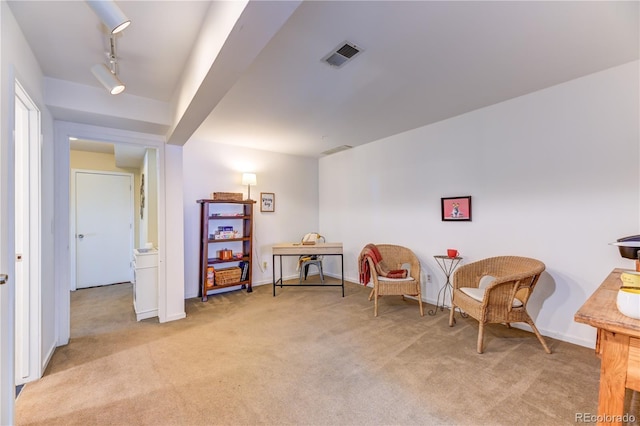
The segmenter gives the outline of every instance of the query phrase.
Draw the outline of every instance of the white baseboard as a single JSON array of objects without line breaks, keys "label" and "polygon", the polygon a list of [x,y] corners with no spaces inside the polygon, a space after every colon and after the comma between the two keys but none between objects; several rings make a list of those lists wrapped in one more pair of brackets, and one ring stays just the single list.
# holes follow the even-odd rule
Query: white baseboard
[{"label": "white baseboard", "polygon": [[42,363],[41,368],[41,374],[42,372],[41,378],[44,373],[54,353],[56,348],[56,344],[52,344],[48,349],[45,357]]},{"label": "white baseboard", "polygon": [[177,314],[169,316],[164,320],[166,321],[159,321],[164,323],[168,322],[182,319],[186,318],[186,313],[179,313],[181,314]]}]

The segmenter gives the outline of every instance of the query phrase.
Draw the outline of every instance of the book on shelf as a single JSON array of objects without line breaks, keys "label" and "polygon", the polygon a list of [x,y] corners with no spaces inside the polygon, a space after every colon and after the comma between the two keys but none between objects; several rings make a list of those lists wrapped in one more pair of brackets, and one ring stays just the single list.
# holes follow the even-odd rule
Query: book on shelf
[{"label": "book on shelf", "polygon": [[233,231],[217,231],[213,234],[209,234],[209,239],[221,240],[226,239],[233,239],[242,238],[242,236],[239,231],[231,230]]}]

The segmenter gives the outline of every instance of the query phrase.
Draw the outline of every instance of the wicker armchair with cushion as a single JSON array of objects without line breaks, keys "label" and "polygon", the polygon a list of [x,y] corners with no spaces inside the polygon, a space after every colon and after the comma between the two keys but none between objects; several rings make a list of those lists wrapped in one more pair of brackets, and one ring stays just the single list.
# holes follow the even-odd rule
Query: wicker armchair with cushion
[{"label": "wicker armchair with cushion", "polygon": [[455,311],[457,307],[479,321],[479,328],[477,344],[477,353],[483,353],[483,345],[484,325],[488,323],[504,323],[508,326],[514,322],[525,322],[530,326],[547,353],[552,353],[527,312],[526,305],[536,285],[541,274],[545,269],[545,265],[538,260],[524,257],[512,256],[501,256],[489,258],[460,266],[453,274],[453,285],[452,306],[450,312],[449,326],[453,326],[455,322]]},{"label": "wicker armchair with cushion", "polygon": [[[405,295],[417,297],[421,317],[424,316],[421,294],[420,276],[421,272],[419,260],[411,250],[402,246],[386,244],[368,244],[362,251],[359,257],[360,279],[361,283],[365,285],[372,281],[373,287],[368,300],[374,299],[374,316],[378,317],[378,298],[387,295],[401,295],[404,300]],[[380,256],[379,262],[375,259]]]}]

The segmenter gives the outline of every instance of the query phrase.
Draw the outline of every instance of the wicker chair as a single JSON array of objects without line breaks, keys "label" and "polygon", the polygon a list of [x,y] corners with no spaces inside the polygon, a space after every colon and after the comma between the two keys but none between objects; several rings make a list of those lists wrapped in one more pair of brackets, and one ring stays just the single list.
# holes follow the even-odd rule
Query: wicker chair
[{"label": "wicker chair", "polygon": [[452,306],[450,312],[449,326],[453,326],[455,322],[455,311],[457,307],[479,321],[479,328],[477,344],[477,353],[483,353],[483,341],[484,325],[488,323],[505,323],[509,327],[512,322],[525,322],[530,326],[547,353],[552,353],[526,310],[526,305],[537,283],[541,273],[545,270],[545,264],[537,260],[525,257],[509,256],[499,256],[485,259],[461,266],[453,274],[453,285]]},{"label": "wicker chair", "polygon": [[405,295],[416,296],[419,304],[420,315],[424,316],[421,294],[420,276],[421,270],[419,261],[413,252],[409,249],[401,246],[385,244],[375,244],[382,257],[382,261],[389,270],[400,269],[403,264],[410,264],[410,269],[408,277],[404,279],[394,279],[378,276],[373,260],[369,258],[367,260],[373,284],[373,288],[369,296],[369,300],[374,299],[374,316],[378,317],[378,298],[382,296],[391,295],[400,295],[404,298]]}]

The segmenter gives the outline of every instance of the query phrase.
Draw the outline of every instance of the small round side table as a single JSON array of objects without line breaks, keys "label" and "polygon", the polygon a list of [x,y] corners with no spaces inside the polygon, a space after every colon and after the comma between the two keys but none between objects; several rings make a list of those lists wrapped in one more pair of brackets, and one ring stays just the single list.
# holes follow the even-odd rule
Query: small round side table
[{"label": "small round side table", "polygon": [[[435,309],[429,310],[428,314],[434,316],[437,312],[438,306],[442,312],[445,307],[450,307],[445,305],[446,301],[447,293],[449,294],[449,300],[451,300],[453,288],[450,279],[451,275],[453,271],[463,258],[459,256],[451,257],[444,255],[435,255],[434,258],[446,277],[446,282],[439,291],[437,296]],[[440,306],[440,299],[442,296],[442,303]]]}]

